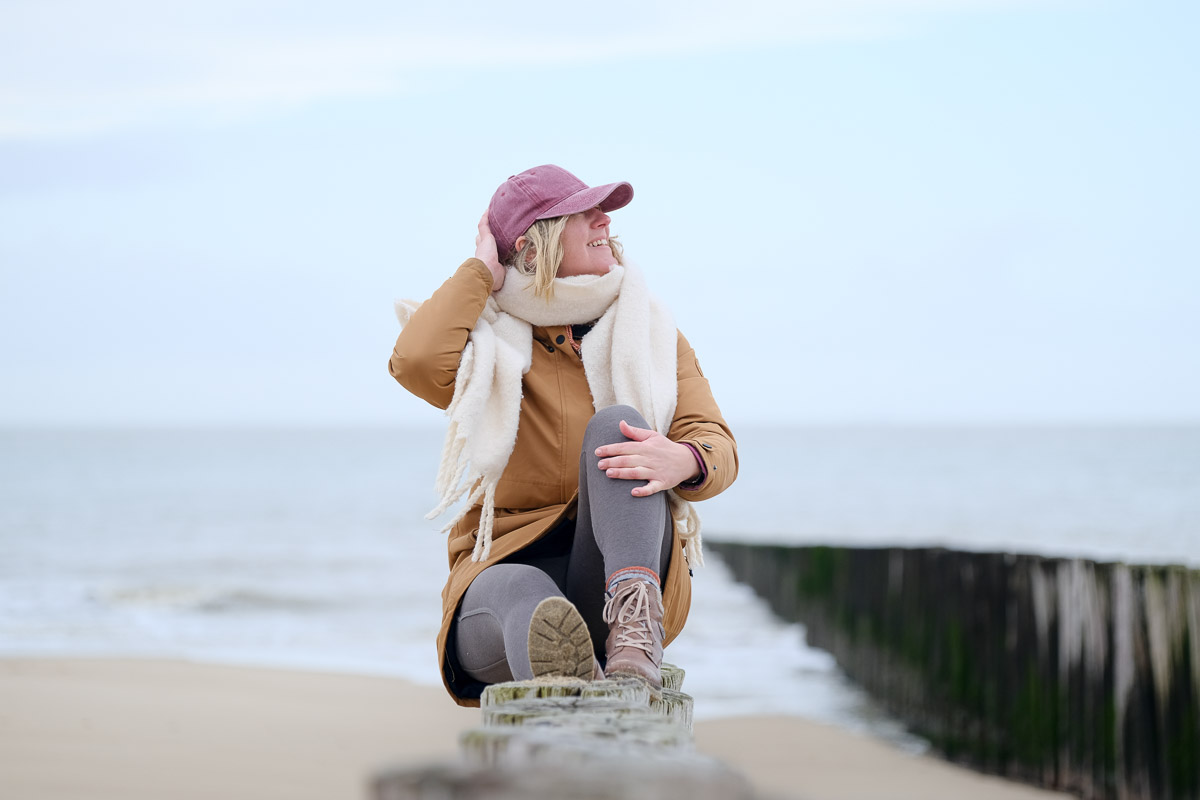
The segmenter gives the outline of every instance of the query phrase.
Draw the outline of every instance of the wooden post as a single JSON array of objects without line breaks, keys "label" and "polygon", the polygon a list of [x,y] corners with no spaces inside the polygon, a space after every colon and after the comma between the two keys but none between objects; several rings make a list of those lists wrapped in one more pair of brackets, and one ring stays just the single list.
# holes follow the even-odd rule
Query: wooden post
[{"label": "wooden post", "polygon": [[653,698],[647,686],[638,680],[586,681],[570,678],[546,678],[487,686],[481,699],[482,725],[463,734],[460,743],[463,759],[456,764],[394,769],[378,774],[371,783],[374,800],[429,800],[453,797],[457,800],[556,800],[567,796],[584,800],[626,800],[630,797],[664,800],[752,800],[752,791],[743,777],[717,762],[694,751],[692,736],[692,698],[682,692],[683,670],[664,663],[662,698]]},{"label": "wooden post", "polygon": [[844,670],[947,757],[985,771],[1093,798],[1200,798],[1200,571],[1180,567],[1140,566],[1012,554],[960,552],[939,549],[796,547],[711,542],[705,543],[727,563],[736,577],[752,586],[782,618],[805,624],[809,643],[832,652]]}]

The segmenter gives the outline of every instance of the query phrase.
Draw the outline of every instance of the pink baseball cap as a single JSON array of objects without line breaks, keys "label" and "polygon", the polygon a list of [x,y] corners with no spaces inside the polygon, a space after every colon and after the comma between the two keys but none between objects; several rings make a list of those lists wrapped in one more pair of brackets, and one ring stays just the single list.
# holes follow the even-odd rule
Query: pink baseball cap
[{"label": "pink baseball cap", "polygon": [[502,263],[512,255],[516,239],[523,235],[535,221],[578,213],[596,206],[607,212],[624,207],[633,199],[633,187],[625,181],[590,188],[568,171],[555,165],[541,165],[512,176],[497,189],[488,207],[488,224],[497,243],[499,257]]}]

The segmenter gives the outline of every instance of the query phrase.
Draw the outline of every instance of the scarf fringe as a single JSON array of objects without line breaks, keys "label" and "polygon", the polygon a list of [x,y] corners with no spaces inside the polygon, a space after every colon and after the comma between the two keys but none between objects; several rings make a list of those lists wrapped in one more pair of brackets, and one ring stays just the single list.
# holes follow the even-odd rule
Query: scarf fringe
[{"label": "scarf fringe", "polygon": [[692,502],[679,497],[673,490],[668,493],[668,499],[676,531],[684,546],[684,555],[690,567],[704,567],[701,532],[701,519]]},{"label": "scarf fringe", "polygon": [[486,561],[490,555],[494,522],[495,497],[498,480],[486,484],[478,534],[472,554],[472,562]]},{"label": "scarf fringe", "polygon": [[[426,514],[426,518],[432,520],[443,513],[469,490],[475,481],[462,480],[469,464],[461,459],[467,438],[459,436],[459,424],[452,420],[448,428],[441,461],[435,483],[435,488],[440,498],[439,504]],[[459,521],[457,516],[454,522]]]}]

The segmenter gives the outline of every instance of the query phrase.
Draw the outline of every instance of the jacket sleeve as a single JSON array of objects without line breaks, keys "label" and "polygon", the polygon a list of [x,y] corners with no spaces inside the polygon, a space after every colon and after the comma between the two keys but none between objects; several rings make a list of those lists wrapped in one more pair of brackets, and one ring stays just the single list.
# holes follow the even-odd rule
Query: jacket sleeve
[{"label": "jacket sleeve", "polygon": [[673,441],[692,444],[703,460],[707,474],[703,482],[697,487],[678,487],[679,495],[688,500],[703,500],[715,496],[730,486],[736,478],[738,469],[737,444],[714,399],[708,382],[700,369],[694,351],[682,333],[678,333],[677,373],[678,393],[675,415],[667,437]]},{"label": "jacket sleeve", "polygon": [[389,373],[407,390],[438,408],[445,409],[451,402],[460,359],[470,333],[484,309],[492,289],[493,278],[490,271],[482,261],[472,258],[464,262],[450,278],[426,301],[414,313],[399,335],[389,361]]}]

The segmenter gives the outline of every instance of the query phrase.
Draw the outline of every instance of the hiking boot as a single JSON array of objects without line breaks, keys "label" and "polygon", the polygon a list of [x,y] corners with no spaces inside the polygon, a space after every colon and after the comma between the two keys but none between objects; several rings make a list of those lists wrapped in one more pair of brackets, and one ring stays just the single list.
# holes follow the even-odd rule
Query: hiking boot
[{"label": "hiking boot", "polygon": [[660,694],[662,689],[661,666],[665,633],[663,622],[664,609],[660,589],[656,586],[641,579],[630,579],[618,583],[614,594],[609,597],[603,611],[603,620],[611,626],[606,646],[607,658],[605,672],[607,678],[634,677],[646,682],[654,694]]},{"label": "hiking boot", "polygon": [[582,616],[571,602],[562,597],[554,596],[541,601],[535,609],[530,622],[528,640],[528,653],[534,678],[545,676],[564,676],[590,680],[600,679],[604,677],[594,655],[591,637]]}]

